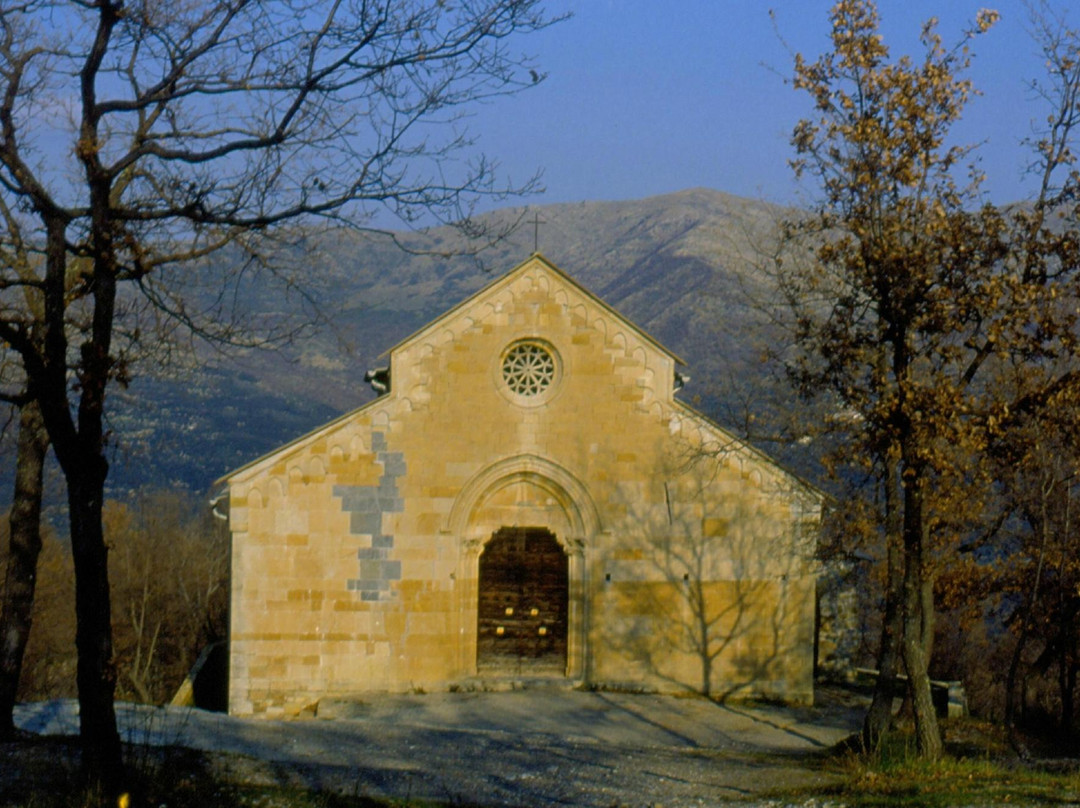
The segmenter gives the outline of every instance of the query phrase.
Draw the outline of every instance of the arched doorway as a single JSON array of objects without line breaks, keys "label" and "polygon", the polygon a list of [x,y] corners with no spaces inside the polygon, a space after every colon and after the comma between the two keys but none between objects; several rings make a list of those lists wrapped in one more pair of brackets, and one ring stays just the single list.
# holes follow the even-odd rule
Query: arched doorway
[{"label": "arched doorway", "polygon": [[544,528],[513,528],[499,529],[486,545],[479,559],[477,651],[477,668],[479,673],[506,673],[538,675],[565,675],[567,664],[569,581],[567,556],[552,533]]}]

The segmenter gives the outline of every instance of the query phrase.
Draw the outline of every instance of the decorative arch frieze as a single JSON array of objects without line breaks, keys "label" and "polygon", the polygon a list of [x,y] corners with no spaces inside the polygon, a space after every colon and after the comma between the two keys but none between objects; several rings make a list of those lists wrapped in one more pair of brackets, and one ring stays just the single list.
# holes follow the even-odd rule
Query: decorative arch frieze
[{"label": "decorative arch frieze", "polygon": [[470,525],[473,515],[482,504],[498,491],[516,482],[528,482],[550,493],[564,510],[574,537],[588,539],[601,531],[601,524],[598,511],[586,486],[565,468],[554,462],[536,455],[522,454],[493,463],[476,474],[463,486],[451,508],[447,522],[447,531],[459,536],[472,538],[471,532],[484,529],[483,525]]}]

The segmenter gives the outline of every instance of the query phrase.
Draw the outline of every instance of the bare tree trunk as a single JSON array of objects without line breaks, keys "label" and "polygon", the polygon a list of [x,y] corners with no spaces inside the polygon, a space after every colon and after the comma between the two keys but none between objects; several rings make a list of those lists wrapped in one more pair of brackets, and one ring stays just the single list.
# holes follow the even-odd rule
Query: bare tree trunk
[{"label": "bare tree trunk", "polygon": [[[1067,737],[1072,734],[1077,676],[1077,636],[1076,613],[1069,609],[1068,615],[1060,629],[1058,645],[1058,681],[1061,704],[1060,725],[1063,737]],[[1063,612],[1070,607],[1066,606]]]},{"label": "bare tree trunk", "polygon": [[118,789],[123,777],[122,754],[113,701],[116,684],[116,671],[113,658],[107,555],[102,529],[101,512],[106,464],[105,458],[99,456],[87,458],[86,473],[68,477],[72,548],[76,580],[76,644],[78,652],[77,673],[83,765],[89,779],[104,786],[108,794]]},{"label": "bare tree trunk", "polygon": [[926,531],[923,510],[922,489],[924,482],[920,474],[916,473],[904,483],[904,540],[905,558],[903,592],[904,598],[904,635],[902,646],[914,716],[917,748],[920,756],[929,760],[939,760],[943,747],[932,697],[928,672],[929,660],[923,634],[926,628],[932,625],[932,615],[925,615],[927,578],[925,553],[926,545]]},{"label": "bare tree trunk", "polygon": [[25,648],[31,631],[38,559],[41,549],[41,507],[43,468],[49,443],[37,402],[31,401],[21,407],[18,433],[14,492],[10,515],[10,551],[6,567],[4,593],[0,622],[2,633],[0,637],[0,738],[9,738],[14,734],[13,711],[20,679]]},{"label": "bare tree trunk", "polygon": [[1073,488],[1071,475],[1064,480],[1065,495],[1064,523],[1060,531],[1062,544],[1057,571],[1057,589],[1059,618],[1058,663],[1058,676],[1061,705],[1060,724],[1063,738],[1069,738],[1073,732],[1074,700],[1077,680],[1078,622],[1080,618],[1080,600],[1076,599],[1080,592],[1066,592],[1063,583],[1066,579],[1066,560],[1071,558],[1072,518],[1072,506]]},{"label": "bare tree trunk", "polygon": [[1062,692],[1062,718],[1061,723],[1063,734],[1067,737],[1071,735],[1074,727],[1075,705],[1075,695],[1079,670],[1080,666],[1075,662],[1077,648],[1074,645],[1072,657],[1073,661],[1068,664],[1068,669],[1065,679],[1065,686]]},{"label": "bare tree trunk", "polygon": [[921,609],[920,638],[923,648],[923,652],[928,662],[933,659],[933,654],[935,630],[935,613],[933,597],[934,582],[933,573],[924,567],[921,586]]},{"label": "bare tree trunk", "polygon": [[1040,538],[1034,582],[1030,589],[1026,591],[1022,606],[1020,634],[1011,659],[1006,679],[1005,708],[1005,724],[1010,743],[1014,750],[1023,757],[1029,757],[1029,752],[1016,730],[1016,700],[1017,678],[1022,663],[1023,653],[1031,631],[1034,611],[1042,595],[1041,588],[1042,576],[1046,555],[1046,548],[1049,537],[1049,527],[1047,519],[1047,501],[1054,485],[1054,479],[1046,479],[1041,487],[1040,510],[1037,520],[1029,516],[1029,520],[1036,526]]},{"label": "bare tree trunk", "polygon": [[155,702],[153,692],[152,682],[155,669],[157,645],[162,625],[162,617],[159,613],[152,629],[150,625],[150,585],[153,578],[153,570],[145,563],[139,575],[143,581],[137,604],[133,599],[128,605],[128,615],[135,641],[134,657],[125,672],[128,681],[141,702],[150,704]]},{"label": "bare tree trunk", "polygon": [[[44,362],[32,368],[33,394],[38,400],[55,454],[67,483],[71,543],[75,576],[76,645],[78,654],[76,678],[79,701],[83,773],[89,783],[101,786],[106,794],[116,796],[124,779],[122,754],[113,701],[117,677],[112,652],[111,611],[106,548],[101,517],[108,466],[103,425],[105,391],[111,371],[110,343],[116,290],[115,271],[95,265],[91,337],[80,346],[81,359],[79,403],[74,419],[68,396],[68,342],[65,330],[66,260],[65,221],[50,218],[46,255]],[[94,222],[101,235],[95,237],[95,248],[106,258],[113,254],[109,240],[109,226]],[[102,209],[102,201],[95,199],[97,211]]]},{"label": "bare tree trunk", "polygon": [[1005,697],[1004,720],[1011,746],[1023,757],[1027,757],[1027,752],[1016,733],[1016,684],[1023,653],[1029,635],[1029,627],[1026,612],[1021,623],[1020,634],[1011,657],[1005,684]]},{"label": "bare tree trunk", "polygon": [[862,737],[864,748],[870,752],[877,749],[891,722],[896,674],[899,663],[903,633],[903,570],[901,546],[902,523],[899,502],[899,476],[896,460],[889,458],[887,462],[885,487],[886,561],[886,587],[881,636],[877,660],[878,672],[872,700],[863,724]]}]

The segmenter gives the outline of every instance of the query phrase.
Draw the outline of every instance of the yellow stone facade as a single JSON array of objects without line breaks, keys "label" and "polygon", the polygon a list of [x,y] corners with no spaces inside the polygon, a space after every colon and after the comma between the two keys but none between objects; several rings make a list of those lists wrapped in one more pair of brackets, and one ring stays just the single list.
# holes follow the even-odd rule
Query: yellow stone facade
[{"label": "yellow stone facade", "polygon": [[[706,692],[715,696],[764,696],[805,703],[812,699],[815,586],[813,552],[822,501],[818,493],[675,398],[677,358],[537,254],[391,350],[387,394],[228,476],[232,541],[230,713],[278,716],[298,713],[325,698],[369,692],[489,686],[478,663],[478,605],[485,580],[480,559],[497,531],[518,527],[554,537],[565,559],[565,588],[550,596],[561,610],[557,676],[581,685]],[[530,658],[519,657],[514,676],[530,676]],[[490,636],[497,647],[503,626]]]}]

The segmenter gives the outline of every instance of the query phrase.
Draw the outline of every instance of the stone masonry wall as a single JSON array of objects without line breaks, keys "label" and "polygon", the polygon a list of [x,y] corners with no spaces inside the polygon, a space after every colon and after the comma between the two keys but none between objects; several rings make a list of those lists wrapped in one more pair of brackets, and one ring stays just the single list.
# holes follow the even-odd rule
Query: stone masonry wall
[{"label": "stone masonry wall", "polygon": [[[764,695],[805,701],[812,696],[813,581],[803,528],[815,518],[816,500],[760,454],[732,445],[729,438],[673,399],[674,358],[537,258],[391,351],[391,393],[230,477],[234,539],[230,711],[243,714],[294,715],[329,695],[470,686],[476,673],[477,569],[482,546],[502,526],[542,527],[551,531],[567,554],[570,583],[568,674],[575,682]],[[506,385],[504,363],[509,349],[525,340],[552,358],[536,394],[520,394]],[[708,627],[705,645],[686,640],[703,625]],[[700,457],[688,466],[679,455],[689,450]]]}]

